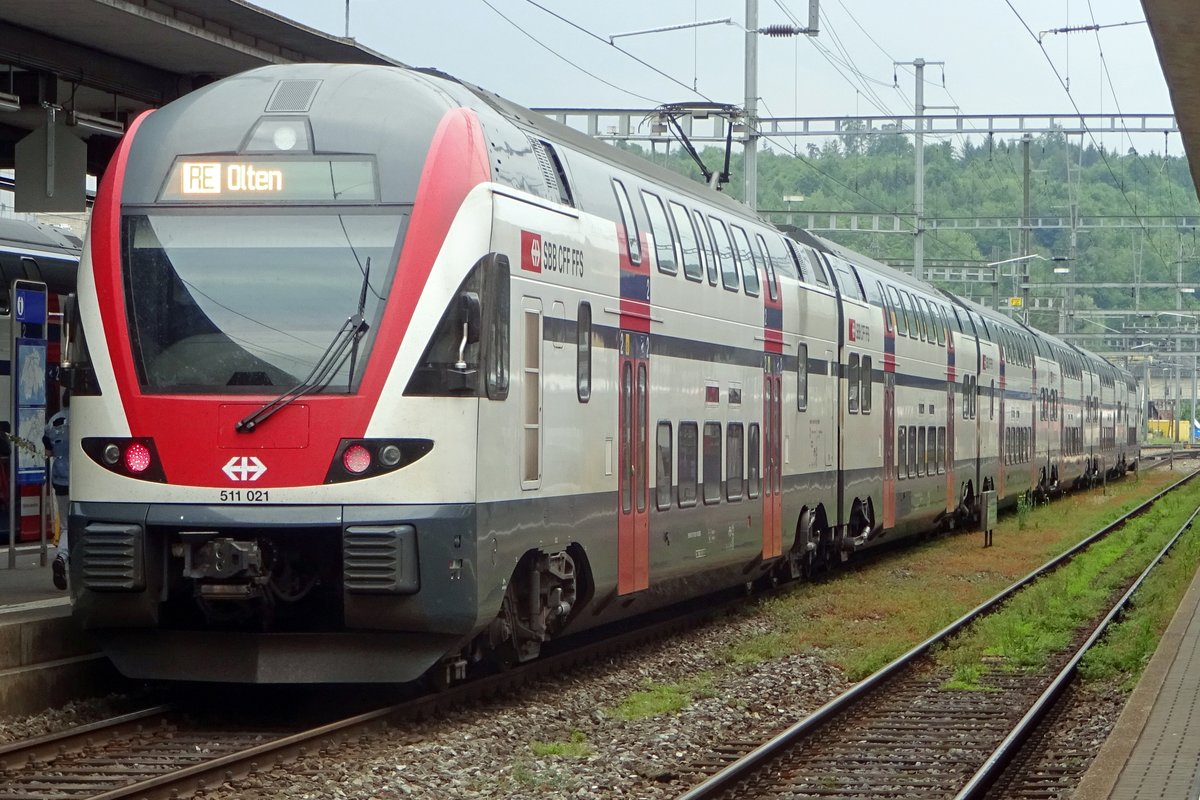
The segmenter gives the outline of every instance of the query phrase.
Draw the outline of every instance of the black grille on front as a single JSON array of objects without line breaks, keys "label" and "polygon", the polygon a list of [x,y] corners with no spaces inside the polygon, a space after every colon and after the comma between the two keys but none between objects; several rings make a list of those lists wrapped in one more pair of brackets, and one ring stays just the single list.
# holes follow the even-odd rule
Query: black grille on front
[{"label": "black grille on front", "polygon": [[307,112],[311,106],[317,90],[321,84],[321,79],[289,79],[280,81],[271,96],[265,109],[266,113],[291,112]]},{"label": "black grille on front", "polygon": [[419,590],[419,581],[415,528],[411,525],[388,526],[353,526],[346,529],[343,541],[343,565],[345,589],[349,592],[371,594],[412,594]]},{"label": "black grille on front", "polygon": [[83,588],[98,591],[136,591],[145,589],[143,551],[144,533],[143,526],[132,524],[92,523],[84,528],[82,540],[74,556],[81,560],[80,571]]}]

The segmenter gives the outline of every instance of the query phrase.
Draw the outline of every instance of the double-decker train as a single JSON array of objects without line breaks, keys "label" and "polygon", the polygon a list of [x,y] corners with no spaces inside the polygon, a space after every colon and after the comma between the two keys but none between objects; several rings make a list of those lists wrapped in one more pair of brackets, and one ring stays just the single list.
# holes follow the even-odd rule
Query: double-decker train
[{"label": "double-decker train", "polygon": [[440,73],[389,67],[309,64],[267,67],[213,83],[131,124],[99,188],[79,276],[78,308],[67,355],[73,388],[70,578],[75,614],[127,676],[242,682],[381,682],[461,678],[475,661],[528,661],[551,639],[765,577],[796,577],[884,542],[973,520],[987,490],[1009,505],[1025,492],[1048,494],[1133,468],[1142,405],[1133,378],[1100,358],[799,230],[786,235],[729,198]]}]

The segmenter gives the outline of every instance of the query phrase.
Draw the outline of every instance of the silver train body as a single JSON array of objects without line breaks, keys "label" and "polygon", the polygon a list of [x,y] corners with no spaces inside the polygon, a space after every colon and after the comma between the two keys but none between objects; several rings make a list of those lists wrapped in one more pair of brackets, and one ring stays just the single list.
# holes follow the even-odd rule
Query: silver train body
[{"label": "silver train body", "polygon": [[80,271],[77,334],[72,337],[71,581],[75,612],[122,671],[134,677],[241,682],[373,682],[460,678],[477,662],[530,660],[547,640],[770,576],[796,577],[905,536],[972,523],[985,490],[1008,506],[1024,493],[1050,494],[1135,467],[1141,406],[1132,377],[1097,357],[801,231],[785,235],[726,197],[442,74],[380,67],[298,65],[270,67],[220,81],[144,117],[132,126],[101,186]]}]

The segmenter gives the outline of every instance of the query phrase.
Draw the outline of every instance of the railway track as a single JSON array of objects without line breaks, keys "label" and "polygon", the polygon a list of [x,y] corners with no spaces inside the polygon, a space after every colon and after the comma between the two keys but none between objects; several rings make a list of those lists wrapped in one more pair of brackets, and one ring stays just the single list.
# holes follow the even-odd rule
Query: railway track
[{"label": "railway track", "polygon": [[[1052,786],[1080,778],[1084,766],[1067,754],[1048,766],[1052,776],[1004,770],[1013,760],[1031,760],[1030,751],[1022,750],[1072,681],[1079,660],[1115,620],[1137,588],[1200,513],[1198,508],[1145,570],[1125,589],[1104,617],[1077,634],[1071,648],[1055,657],[1044,671],[1031,673],[1002,670],[999,664],[980,680],[991,692],[946,689],[950,671],[937,665],[928,653],[1040,577],[1058,567],[1200,473],[1191,474],[1028,575],[775,738],[733,761],[681,796],[678,800],[714,800],[718,798],[916,798],[951,797],[960,800],[984,797],[989,787],[1002,779],[1003,791],[997,797],[1052,796]],[[698,770],[729,759],[728,748]]]},{"label": "railway track", "polygon": [[565,640],[537,661],[438,691],[418,694],[403,701],[338,719],[331,715],[313,725],[263,724],[270,714],[254,714],[246,725],[230,724],[230,713],[246,718],[246,702],[239,703],[240,712],[222,713],[218,707],[207,714],[190,713],[174,705],[161,705],[33,739],[0,746],[0,800],[99,800],[179,798],[303,758],[306,754],[364,737],[389,725],[419,719],[517,689],[531,681],[558,675],[574,667],[678,633],[741,603],[730,593],[729,600],[700,609],[683,607],[660,612],[651,624],[631,631],[618,626]]}]

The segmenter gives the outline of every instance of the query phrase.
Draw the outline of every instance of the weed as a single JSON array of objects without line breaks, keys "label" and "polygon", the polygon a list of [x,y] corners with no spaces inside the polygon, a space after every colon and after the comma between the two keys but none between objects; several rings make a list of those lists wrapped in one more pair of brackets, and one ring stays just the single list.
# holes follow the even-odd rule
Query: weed
[{"label": "weed", "polygon": [[534,740],[530,742],[530,748],[537,757],[555,756],[578,758],[585,758],[593,753],[593,749],[588,743],[584,734],[577,730],[572,732],[569,741],[563,742],[545,742]]},{"label": "weed", "polygon": [[716,691],[712,684],[712,676],[706,673],[686,682],[669,684],[652,684],[647,681],[642,690],[631,693],[613,712],[617,716],[627,719],[635,719],[677,712],[688,706],[694,699],[716,696]]}]

